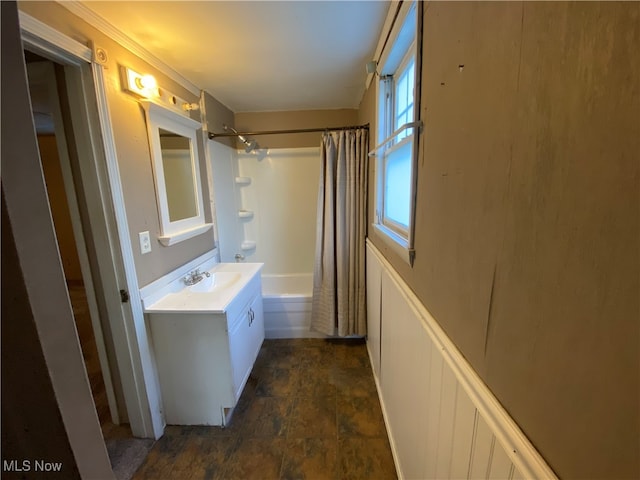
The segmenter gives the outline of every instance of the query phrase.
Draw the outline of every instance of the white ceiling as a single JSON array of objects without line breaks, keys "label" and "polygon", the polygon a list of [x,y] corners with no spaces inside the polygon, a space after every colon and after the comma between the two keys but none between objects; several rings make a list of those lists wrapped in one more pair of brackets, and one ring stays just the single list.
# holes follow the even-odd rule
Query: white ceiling
[{"label": "white ceiling", "polygon": [[363,95],[366,76],[365,64],[371,60],[389,7],[389,1],[372,1],[149,1],[83,1],[84,4],[197,86],[207,91],[235,112],[349,108],[357,108]]}]

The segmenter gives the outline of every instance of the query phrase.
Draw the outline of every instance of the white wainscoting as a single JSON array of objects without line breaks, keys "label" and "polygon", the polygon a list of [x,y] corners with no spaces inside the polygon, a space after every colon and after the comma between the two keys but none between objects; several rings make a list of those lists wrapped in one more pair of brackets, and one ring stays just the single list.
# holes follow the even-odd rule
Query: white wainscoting
[{"label": "white wainscoting", "polygon": [[367,240],[367,303],[369,326],[367,344],[399,478],[404,479],[553,479],[557,477],[426,309],[376,248]]}]

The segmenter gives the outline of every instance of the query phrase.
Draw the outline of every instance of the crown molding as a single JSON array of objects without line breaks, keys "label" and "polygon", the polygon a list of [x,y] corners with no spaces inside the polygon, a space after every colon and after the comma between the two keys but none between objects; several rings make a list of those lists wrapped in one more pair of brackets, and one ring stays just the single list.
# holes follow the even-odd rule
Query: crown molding
[{"label": "crown molding", "polygon": [[[43,22],[19,10],[19,21],[23,40],[26,45],[48,53],[55,58],[62,56],[74,63],[78,60],[88,62],[92,62],[92,52],[90,48],[59,32]],[[60,53],[61,48],[65,54]]]},{"label": "crown molding", "polygon": [[124,33],[79,1],[74,0],[70,1],[57,1],[60,5],[98,30],[138,57],[145,61],[165,75],[182,86],[194,95],[199,97],[201,89],[147,50]]}]

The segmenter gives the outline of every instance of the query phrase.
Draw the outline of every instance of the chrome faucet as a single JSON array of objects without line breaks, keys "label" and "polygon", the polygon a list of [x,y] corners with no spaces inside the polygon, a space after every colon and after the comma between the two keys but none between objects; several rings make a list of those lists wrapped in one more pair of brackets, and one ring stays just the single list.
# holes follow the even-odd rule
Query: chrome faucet
[{"label": "chrome faucet", "polygon": [[205,277],[210,277],[210,273],[207,271],[201,273],[199,269],[195,269],[197,270],[188,273],[183,279],[184,283],[188,286],[194,285],[200,282]]}]

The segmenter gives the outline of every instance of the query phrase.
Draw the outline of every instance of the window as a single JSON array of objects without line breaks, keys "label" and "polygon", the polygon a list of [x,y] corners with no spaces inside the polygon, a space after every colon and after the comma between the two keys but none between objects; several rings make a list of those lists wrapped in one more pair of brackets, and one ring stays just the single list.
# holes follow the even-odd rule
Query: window
[{"label": "window", "polygon": [[413,207],[413,200],[415,141],[416,130],[413,126],[416,119],[415,103],[416,67],[416,3],[405,3],[391,32],[390,39],[393,39],[388,50],[382,54],[380,76],[378,86],[378,142],[376,172],[376,218],[374,226],[384,239],[411,263],[411,227]]},{"label": "window", "polygon": [[[405,59],[405,63],[401,66],[401,70],[398,74],[394,76],[394,124],[393,131],[396,131],[406,124],[414,121],[414,114],[413,110],[414,102],[415,68],[415,53],[412,49]],[[397,140],[400,140],[407,135],[407,129],[397,135]]]}]

